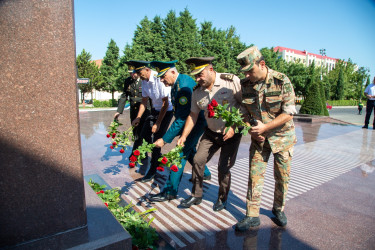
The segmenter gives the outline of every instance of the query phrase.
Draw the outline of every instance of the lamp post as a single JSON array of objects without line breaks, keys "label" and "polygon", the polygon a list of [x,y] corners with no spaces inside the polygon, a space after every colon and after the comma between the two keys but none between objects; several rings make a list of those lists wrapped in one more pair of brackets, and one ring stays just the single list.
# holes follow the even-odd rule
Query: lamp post
[{"label": "lamp post", "polygon": [[321,80],[323,80],[323,74],[322,70],[323,64],[323,57],[326,56],[326,50],[324,49],[320,49],[320,54],[322,55],[321,62]]}]

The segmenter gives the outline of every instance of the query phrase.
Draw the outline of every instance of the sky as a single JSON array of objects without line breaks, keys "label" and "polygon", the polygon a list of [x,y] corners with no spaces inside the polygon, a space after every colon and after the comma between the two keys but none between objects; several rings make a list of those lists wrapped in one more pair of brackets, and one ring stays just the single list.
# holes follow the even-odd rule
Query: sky
[{"label": "sky", "polygon": [[326,56],[346,60],[350,59],[360,67],[369,68],[372,80],[375,74],[375,0],[319,0],[311,1],[301,0],[297,1],[291,0],[278,1],[274,0],[259,1],[249,0],[214,1],[208,0],[161,0],[157,1],[145,0],[138,1],[120,0],[74,0],[74,7],[76,42],[76,55],[80,54],[84,49],[91,54],[93,60],[102,59],[105,55],[109,43],[112,38],[120,49],[120,56],[122,55],[126,44],[131,44],[134,33],[140,21],[146,16],[152,20],[156,15],[165,18],[170,10],[174,10],[178,17],[180,12],[187,8],[199,27],[202,22],[209,21],[213,23],[213,27],[225,30],[233,24],[241,41],[248,45],[254,44],[260,48],[280,46],[319,54],[319,49],[326,49]]}]

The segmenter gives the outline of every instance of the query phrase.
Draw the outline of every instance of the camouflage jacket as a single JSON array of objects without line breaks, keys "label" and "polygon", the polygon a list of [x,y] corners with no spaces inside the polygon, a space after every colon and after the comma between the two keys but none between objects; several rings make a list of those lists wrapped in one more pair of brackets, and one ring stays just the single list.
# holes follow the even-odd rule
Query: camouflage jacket
[{"label": "camouflage jacket", "polygon": [[[265,81],[261,81],[256,83],[252,83],[249,81],[242,81],[242,101],[250,115],[256,119],[261,121],[265,124],[269,123],[282,113],[293,115],[297,113],[295,107],[295,96],[293,87],[290,81],[286,75],[273,70],[267,67],[268,71]],[[268,140],[273,153],[290,149],[296,142],[296,138],[293,120],[290,120],[284,124],[271,130],[267,131],[264,135]],[[253,140],[253,143],[257,143],[261,148],[262,144]]]}]

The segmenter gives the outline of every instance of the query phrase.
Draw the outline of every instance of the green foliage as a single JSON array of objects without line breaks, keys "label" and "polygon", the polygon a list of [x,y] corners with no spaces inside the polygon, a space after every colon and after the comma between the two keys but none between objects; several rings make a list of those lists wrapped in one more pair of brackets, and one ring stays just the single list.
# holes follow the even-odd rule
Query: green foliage
[{"label": "green foliage", "polygon": [[[133,143],[131,142],[134,141],[133,128],[132,126],[127,129],[128,130],[123,131],[119,131],[119,126],[124,125],[118,122],[119,121],[114,120],[109,126],[107,130],[108,131],[108,135],[107,136],[111,137],[113,148],[122,147],[124,150]],[[117,144],[113,144],[115,141],[116,143]]]},{"label": "green foliage", "polygon": [[108,92],[112,93],[112,99],[114,99],[114,92],[118,90],[122,90],[123,85],[116,85],[120,83],[117,81],[118,75],[119,52],[119,49],[113,39],[112,38],[107,48],[106,54],[104,58],[103,59],[102,65],[100,68],[100,70],[104,80],[101,89]]},{"label": "green foliage", "polygon": [[289,62],[286,67],[286,74],[290,80],[294,87],[294,89],[296,96],[302,96],[306,97],[306,92],[307,92],[306,88],[306,84],[308,77],[307,68],[304,64],[300,63],[297,63]]},{"label": "green foliage", "polygon": [[89,184],[112,213],[115,217],[120,223],[128,232],[132,237],[132,244],[136,246],[141,249],[154,247],[158,236],[155,229],[150,226],[154,218],[151,218],[147,223],[147,218],[151,212],[156,211],[156,208],[153,208],[141,213],[138,213],[134,211],[128,211],[133,206],[131,203],[124,207],[120,206],[119,203],[121,201],[120,196],[119,190],[117,189],[103,190],[107,187],[104,185],[100,185],[94,182],[90,178]]},{"label": "green foliage", "polygon": [[78,84],[79,89],[80,88],[82,95],[82,103],[84,94],[90,92],[95,88],[100,85],[103,79],[99,72],[99,69],[95,63],[95,62],[90,61],[91,59],[91,54],[83,49],[81,53],[77,56],[76,62],[77,66],[78,78],[89,78],[90,80],[89,84]]},{"label": "green foliage", "polygon": [[359,100],[355,99],[351,99],[353,100],[329,100],[328,103],[333,106],[357,106],[359,102]]},{"label": "green foliage", "polygon": [[307,96],[301,107],[301,108],[299,112],[302,114],[319,115],[323,115],[322,108],[322,102],[320,97],[319,84],[314,82],[310,85]]},{"label": "green foliage", "polygon": [[335,94],[336,100],[338,100],[343,99],[344,93],[344,85],[345,87],[344,78],[344,71],[342,67],[339,72],[339,75],[337,83],[336,92],[336,96]]},{"label": "green foliage", "polygon": [[[177,145],[176,147],[171,150],[167,153],[162,155],[158,160],[161,164],[163,166],[170,167],[173,165],[175,165],[180,168],[182,167],[181,162],[184,157],[183,155],[182,157],[183,146],[181,146]],[[164,157],[167,159],[167,163],[164,164],[162,161]]]},{"label": "green foliage", "polygon": [[329,113],[327,109],[326,103],[326,99],[324,90],[324,86],[322,82],[320,82],[319,85],[319,89],[321,101],[322,109],[322,115],[327,116],[329,116]]},{"label": "green foliage", "polygon": [[[140,152],[139,156],[137,158],[136,164],[137,162],[140,165],[144,165],[141,162],[146,156],[147,153],[151,153],[153,149],[155,146],[155,144],[151,143],[150,144],[144,139],[143,138],[143,142],[141,146],[139,146],[137,150]],[[134,151],[133,152],[134,154]]]},{"label": "green foliage", "polygon": [[93,106],[96,107],[117,107],[118,103],[118,101],[114,99],[106,100],[102,101],[94,99],[93,102]]}]

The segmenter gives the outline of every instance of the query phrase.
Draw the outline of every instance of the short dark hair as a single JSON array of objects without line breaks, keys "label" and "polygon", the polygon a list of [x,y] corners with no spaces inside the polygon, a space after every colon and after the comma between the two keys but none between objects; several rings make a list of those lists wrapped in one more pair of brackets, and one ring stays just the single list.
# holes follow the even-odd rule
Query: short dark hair
[{"label": "short dark hair", "polygon": [[265,61],[263,54],[256,62],[255,62],[258,66],[259,64],[262,60]]}]

